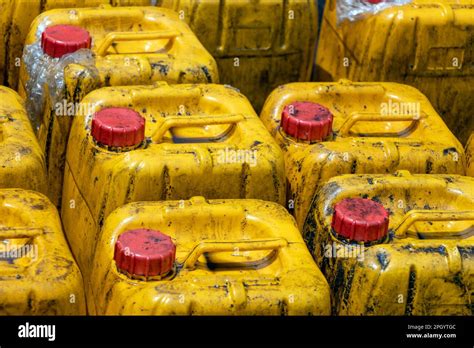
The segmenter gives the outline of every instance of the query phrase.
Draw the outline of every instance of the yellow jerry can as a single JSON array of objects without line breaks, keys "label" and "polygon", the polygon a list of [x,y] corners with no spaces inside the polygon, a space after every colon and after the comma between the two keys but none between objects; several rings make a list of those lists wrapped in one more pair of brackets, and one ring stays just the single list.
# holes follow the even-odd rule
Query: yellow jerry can
[{"label": "yellow jerry can", "polygon": [[[26,41],[27,46],[33,44],[41,34],[41,53],[54,57],[61,58],[62,54],[73,53],[79,48],[90,48],[95,56],[85,63],[64,65],[63,77],[56,77],[52,72],[50,79],[64,79],[64,84],[44,82],[47,86],[42,93],[46,99],[44,110],[44,114],[38,115],[38,136],[40,144],[46,155],[50,196],[55,204],[59,206],[64,168],[64,160],[70,128],[77,105],[86,94],[96,88],[104,86],[150,84],[156,81],[166,81],[170,83],[203,83],[218,82],[217,64],[184,22],[172,10],[150,7],[118,7],[102,6],[98,8],[74,9],[60,9],[44,12],[34,21]],[[28,78],[26,68],[21,69],[20,94],[28,94],[25,89]],[[32,101],[37,105],[42,101]],[[61,64],[52,62],[51,66]],[[34,113],[43,111],[34,109]]]},{"label": "yellow jerry can", "polygon": [[44,195],[35,192],[21,189],[0,189],[0,275],[2,283],[0,290],[0,315],[86,315],[86,305],[81,274],[70,251],[63,234],[59,217],[56,209]]},{"label": "yellow jerry can", "polygon": [[314,262],[292,218],[280,204],[258,200],[206,200],[202,197],[195,197],[187,201],[145,202],[132,203],[116,209],[107,219],[98,242],[93,260],[91,280],[88,284],[92,301],[88,302],[93,314],[104,315],[329,315],[331,310],[329,288],[326,281]]},{"label": "yellow jerry can", "polygon": [[[62,207],[62,218],[69,244],[85,276],[90,256],[105,218],[115,209],[128,202],[185,199],[198,195],[211,199],[238,198],[256,198],[283,204],[285,200],[284,162],[282,153],[244,96],[229,86],[207,84],[195,85],[170,85],[162,82],[154,86],[112,87],[96,90],[83,99],[83,104],[92,106],[87,113],[78,114],[71,130],[66,161]],[[79,108],[83,113],[87,108]]]},{"label": "yellow jerry can", "polygon": [[41,13],[48,10],[59,8],[77,8],[92,7],[107,4],[114,6],[143,6],[150,5],[151,0],[0,0],[0,33],[4,34],[5,40],[0,40],[0,82],[4,82],[8,86],[12,88],[17,89],[19,70],[23,50],[23,46],[31,24],[35,18]]},{"label": "yellow jerry can", "polygon": [[327,0],[321,27],[316,63],[317,67],[317,77],[319,81],[335,81],[341,78],[345,78],[355,81],[388,81],[404,83],[414,86],[426,95],[448,126],[464,145],[474,128],[474,119],[471,112],[474,107],[474,65],[472,65],[474,48],[474,3],[470,0],[415,0],[403,6],[396,6],[351,22],[346,20],[337,25],[336,0]]},{"label": "yellow jerry can", "polygon": [[288,189],[288,208],[293,209],[298,226],[302,227],[310,204],[319,186],[332,177],[344,174],[392,173],[400,169],[406,169],[416,173],[465,174],[465,155],[462,146],[452,134],[424,96],[415,88],[405,85],[393,83],[359,83],[342,80],[337,83],[295,83],[281,86],[272,93],[267,100],[260,117],[284,151]]},{"label": "yellow jerry can", "polygon": [[466,150],[467,170],[467,175],[470,176],[474,177],[474,132],[472,132],[470,137],[467,143]]},{"label": "yellow jerry can", "polygon": [[275,88],[284,83],[309,80],[315,54],[316,41],[318,32],[318,10],[314,0],[250,0],[230,1],[208,0],[158,0],[157,5],[170,8],[176,11],[182,19],[188,23],[202,43],[215,58],[219,67],[221,83],[229,84],[237,88],[248,97],[257,112],[261,109],[267,95]]},{"label": "yellow jerry can", "polygon": [[46,193],[46,174],[44,157],[32,128],[25,110],[23,102],[16,92],[8,88],[0,86],[0,188],[21,188],[33,190]]},{"label": "yellow jerry can", "polygon": [[320,195],[313,203],[303,230],[303,236],[330,285],[332,292],[333,314],[346,315],[472,315],[474,311],[474,254],[474,178],[455,175],[430,175],[422,174],[412,175],[407,171],[400,171],[394,174],[358,175],[345,175],[334,178],[321,188]]}]

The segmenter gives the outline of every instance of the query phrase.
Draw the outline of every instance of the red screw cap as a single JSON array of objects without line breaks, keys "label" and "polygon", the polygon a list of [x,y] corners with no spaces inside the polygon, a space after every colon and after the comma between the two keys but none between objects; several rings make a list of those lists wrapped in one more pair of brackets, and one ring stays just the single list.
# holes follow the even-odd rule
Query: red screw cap
[{"label": "red screw cap", "polygon": [[332,222],[332,227],[335,233],[349,240],[360,242],[369,242],[381,240],[388,233],[389,215],[388,211],[380,204],[369,199],[355,198],[347,198],[335,204]]},{"label": "red screw cap", "polygon": [[95,113],[92,122],[91,132],[92,136],[98,143],[113,147],[125,147],[138,145],[144,140],[145,134],[145,119],[137,112],[129,108],[106,108]]},{"label": "red screw cap", "polygon": [[300,140],[310,141],[312,142],[324,140],[332,131],[333,114],[327,108],[319,104],[310,102],[294,102],[293,104],[286,105],[282,113],[281,122],[281,126],[284,132],[289,135]]},{"label": "red screw cap", "polygon": [[91,38],[88,31],[78,26],[66,25],[56,25],[46,28],[42,34],[41,43],[42,48],[45,53],[54,58],[59,58],[68,53],[72,53],[82,48],[91,48]]},{"label": "red screw cap", "polygon": [[374,4],[378,4],[384,1],[382,0],[367,0],[369,3]]},{"label": "red screw cap", "polygon": [[175,259],[176,248],[170,237],[158,231],[147,229],[136,229],[124,232],[119,237],[115,245],[115,252],[114,259],[118,269],[131,275],[149,277],[163,275],[172,270]]}]

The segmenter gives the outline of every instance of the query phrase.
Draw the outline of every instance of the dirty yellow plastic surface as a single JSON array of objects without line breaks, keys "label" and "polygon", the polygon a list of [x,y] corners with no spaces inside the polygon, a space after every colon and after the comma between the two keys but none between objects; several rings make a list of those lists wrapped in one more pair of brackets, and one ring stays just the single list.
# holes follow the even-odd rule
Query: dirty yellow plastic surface
[{"label": "dirty yellow plastic surface", "polygon": [[[406,171],[401,171],[394,175],[346,175],[331,179],[321,190],[321,196],[314,203],[303,230],[304,237],[322,271],[327,278],[333,293],[333,313],[343,315],[472,315],[474,311],[473,303],[474,273],[474,178],[452,175],[412,175]],[[331,233],[331,223],[334,204],[345,198],[369,198],[382,204],[389,212],[389,238],[385,243],[368,246],[357,244],[343,244]]]},{"label": "dirty yellow plastic surface", "polygon": [[[96,90],[82,100],[93,107],[89,114],[78,114],[71,130],[66,161],[62,207],[62,218],[68,240],[82,270],[86,272],[85,266],[89,264],[88,256],[94,245],[105,218],[115,209],[128,202],[185,199],[198,195],[211,199],[238,198],[256,198],[283,204],[285,200],[284,162],[282,153],[244,96],[229,87],[220,85],[168,85],[163,82],[153,86],[125,87],[112,87]],[[108,150],[96,144],[90,134],[91,118],[95,112],[108,107],[127,107],[130,105],[146,119],[145,137],[147,141],[135,150],[118,152]]]},{"label": "dirty yellow plastic surface", "polygon": [[29,189],[45,193],[46,191],[46,174],[44,157],[32,128],[25,110],[23,102],[16,92],[8,88],[0,86],[0,188],[20,188]]},{"label": "dirty yellow plastic surface", "polygon": [[[151,84],[157,81],[166,81],[170,83],[205,83],[218,82],[218,73],[215,61],[184,22],[180,20],[177,14],[168,9],[149,7],[118,7],[102,6],[98,8],[75,9],[73,15],[66,9],[60,9],[44,12],[33,23],[26,41],[27,45],[34,42],[39,28],[59,24],[67,24],[78,25],[88,30],[92,38],[92,50],[96,55],[96,64],[99,74],[98,79],[87,69],[79,65],[69,65],[65,70],[65,91],[64,100],[56,101],[49,99],[38,134],[40,144],[46,155],[48,174],[48,186],[53,203],[59,205],[64,167],[64,160],[70,128],[73,118],[68,113],[86,94],[96,88],[106,86]],[[28,79],[26,69],[22,67],[19,93],[25,95],[24,88]]]},{"label": "dirty yellow plastic surface", "polygon": [[[338,175],[354,173],[392,173],[399,169],[409,170],[415,173],[440,173],[465,174],[465,156],[463,148],[449,130],[424,96],[413,87],[394,83],[355,83],[345,80],[336,83],[295,83],[282,86],[274,91],[267,100],[261,115],[261,119],[280,145],[285,155],[286,173],[288,184],[288,201],[290,209],[294,205],[294,213],[299,227],[301,228],[312,200],[318,187],[330,178]],[[327,140],[311,144],[299,141],[286,135],[280,128],[281,114],[285,105],[297,101],[308,101],[321,104],[329,109],[334,116],[333,133]]]},{"label": "dirty yellow plastic surface", "polygon": [[467,144],[466,149],[467,173],[467,175],[470,176],[474,177],[474,132],[472,132]]},{"label": "dirty yellow plastic surface", "polygon": [[416,0],[404,6],[396,6],[379,13],[354,22],[345,21],[338,26],[336,22],[336,0],[327,1],[322,23],[316,63],[318,81],[327,81],[345,78],[355,81],[390,81],[411,84],[425,94],[459,140],[465,144],[470,134],[474,129],[474,119],[471,113],[474,107],[474,65],[473,67],[474,3],[470,0]]},{"label": "dirty yellow plastic surface", "polygon": [[181,18],[188,23],[203,44],[216,59],[219,69],[221,82],[239,88],[242,93],[247,96],[257,111],[261,109],[267,95],[275,88],[284,83],[309,80],[311,73],[318,31],[318,13],[315,0],[246,0],[234,1],[212,0],[158,0],[157,5],[171,8],[178,12]]},{"label": "dirty yellow plastic surface", "polygon": [[23,46],[31,24],[35,18],[41,13],[48,10],[59,8],[80,8],[97,6],[107,4],[114,6],[145,6],[150,4],[150,0],[0,0],[0,33],[4,34],[5,40],[0,40],[0,80],[10,87],[16,89],[19,75],[19,69],[23,50]]},{"label": "dirty yellow plastic surface", "polygon": [[0,315],[86,315],[86,305],[81,274],[70,251],[63,234],[58,214],[56,209],[45,196],[31,191],[19,189],[0,189],[0,213],[2,217],[0,225],[0,275],[2,282],[0,289]]},{"label": "dirty yellow plastic surface", "polygon": [[[330,315],[329,289],[326,281],[312,259],[291,216],[279,204],[257,200],[205,200],[200,196],[187,201],[143,202],[128,204],[116,210],[107,218],[96,248],[91,281],[88,285],[92,291],[93,305],[89,300],[89,309],[96,314],[104,315]],[[114,261],[114,245],[119,235],[127,230],[143,227],[158,230],[170,236],[176,246],[176,266],[172,276],[157,280],[137,280],[119,272]]]}]

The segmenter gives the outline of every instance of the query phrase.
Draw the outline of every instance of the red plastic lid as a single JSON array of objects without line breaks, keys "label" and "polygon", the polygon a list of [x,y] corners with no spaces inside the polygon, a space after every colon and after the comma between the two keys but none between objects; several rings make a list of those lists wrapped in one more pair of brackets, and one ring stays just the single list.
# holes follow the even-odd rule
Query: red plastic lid
[{"label": "red plastic lid", "polygon": [[335,204],[332,222],[332,229],[339,235],[350,240],[360,242],[370,242],[380,240],[388,234],[389,215],[388,211],[380,204],[369,199],[357,198],[347,198]]},{"label": "red plastic lid", "polygon": [[377,4],[383,2],[383,0],[368,0],[366,1],[372,4]]},{"label": "red plastic lid", "polygon": [[327,108],[319,104],[310,102],[294,102],[293,104],[286,105],[282,113],[281,122],[281,127],[285,133],[300,140],[311,141],[322,141],[331,133],[332,129],[333,115]]},{"label": "red plastic lid", "polygon": [[54,58],[59,58],[68,53],[72,53],[82,48],[91,48],[91,38],[88,31],[78,26],[66,25],[56,25],[46,28],[42,34],[41,43],[42,48],[45,53]]},{"label": "red plastic lid", "polygon": [[137,112],[129,108],[106,108],[97,112],[93,117],[91,131],[92,137],[99,143],[113,147],[123,147],[139,145],[144,139],[145,135],[145,119]]},{"label": "red plastic lid", "polygon": [[176,248],[170,237],[158,231],[147,229],[136,229],[124,232],[119,237],[115,245],[115,250],[114,259],[118,269],[132,275],[148,277],[163,275],[172,270],[175,259]]}]

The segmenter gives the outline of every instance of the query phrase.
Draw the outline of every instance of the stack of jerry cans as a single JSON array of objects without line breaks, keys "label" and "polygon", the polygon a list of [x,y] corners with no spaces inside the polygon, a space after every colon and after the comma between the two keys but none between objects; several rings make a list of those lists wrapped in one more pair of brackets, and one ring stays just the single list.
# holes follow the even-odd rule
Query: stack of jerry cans
[{"label": "stack of jerry cans", "polygon": [[[285,314],[326,315],[330,313],[329,287],[307,250],[291,216],[282,207],[285,201],[284,159],[281,152],[245,97],[232,87],[212,84],[219,81],[216,64],[179,16],[167,9],[150,7],[113,8],[103,5],[97,8],[74,8],[47,11],[34,20],[26,40],[24,59],[33,63],[20,69],[19,93],[27,98],[31,121],[38,120],[37,134],[46,154],[47,192],[59,207],[67,238],[83,275],[90,314]],[[255,60],[250,52],[240,54],[245,72],[253,80],[260,70],[267,80],[270,62],[288,55],[305,62],[298,74],[309,75],[311,60],[306,51],[313,51],[314,45],[303,45],[302,51],[285,50],[286,32],[301,35],[300,29],[309,29],[307,20],[282,28],[267,21],[263,27],[252,27],[255,20],[245,15],[246,8],[231,4],[225,22],[229,24],[234,16],[244,22],[240,31],[264,34],[252,36],[255,46],[248,49],[262,53]],[[111,297],[102,292],[99,282],[108,281],[102,272],[106,269],[124,280]],[[302,8],[273,2],[256,5],[282,9],[282,22],[287,14],[292,17],[307,16]],[[110,214],[120,217],[120,223],[113,219],[107,226],[114,230],[128,221],[136,220],[143,228],[127,228],[111,235],[104,224]],[[138,306],[128,302],[130,283],[143,291],[144,297]],[[208,305],[189,300],[196,293],[188,286],[190,282],[214,289],[208,293],[204,290],[198,294]],[[177,204],[179,210],[159,223],[148,213],[159,207],[169,213]],[[179,288],[186,300],[170,298],[169,287]],[[221,28],[216,24],[214,30],[224,37],[234,29],[230,27]],[[188,231],[175,230],[174,225],[179,221],[188,221]],[[110,251],[112,245],[112,259],[97,256]],[[277,36],[283,39],[281,47],[273,43]],[[133,205],[146,207],[147,215]],[[154,295],[149,291],[155,286],[160,287]],[[160,305],[159,296],[169,305]],[[263,97],[259,90],[253,97]],[[287,65],[283,72],[292,73]],[[267,48],[265,38],[272,42]]]},{"label": "stack of jerry cans", "polygon": [[[166,81],[170,83],[207,83],[218,82],[218,73],[214,59],[203,47],[185,23],[181,21],[175,13],[167,9],[151,7],[118,7],[103,6],[96,8],[72,9],[58,9],[45,12],[35,19],[26,40],[26,46],[41,43],[41,59],[52,59],[51,65],[46,68],[52,76],[41,81],[32,80],[24,66],[20,71],[19,94],[30,99],[36,97],[30,90],[39,83],[44,84],[44,90],[40,92],[44,100],[44,106],[38,110],[34,109],[32,118],[38,120],[38,139],[45,154],[48,174],[48,191],[53,202],[59,207],[62,185],[62,176],[69,132],[78,104],[87,93],[102,86],[152,84],[157,81]],[[58,76],[53,76],[54,67],[59,67]],[[42,100],[34,100],[29,103],[42,103]],[[79,61],[74,61],[74,54]],[[89,57],[86,61],[81,57]]]},{"label": "stack of jerry cans", "polygon": [[289,207],[293,209],[299,227],[302,228],[310,205],[320,186],[333,177],[344,174],[392,173],[401,168],[416,173],[436,174],[434,173],[465,174],[465,155],[462,146],[449,130],[428,101],[419,91],[410,86],[393,83],[379,83],[375,82],[359,83],[342,80],[336,83],[297,83],[281,86],[270,95],[262,111],[261,118],[282,149],[285,157]]},{"label": "stack of jerry cans", "polygon": [[329,286],[314,262],[292,218],[280,204],[253,199],[235,200],[206,200],[201,196],[184,201],[143,202],[128,204],[117,209],[107,218],[98,242],[92,265],[92,278],[89,284],[89,309],[91,313],[102,315],[312,315],[330,315]]},{"label": "stack of jerry cans", "polygon": [[474,277],[474,269],[471,264],[473,243],[474,201],[474,180],[464,176],[466,161],[462,147],[423,95],[413,87],[394,83],[371,82],[359,83],[342,80],[337,83],[298,83],[282,86],[273,92],[265,104],[261,118],[284,151],[288,186],[288,198],[306,243],[329,283],[332,295],[332,313],[338,315],[413,315],[472,314],[472,295],[469,291]]},{"label": "stack of jerry cans", "polygon": [[284,163],[280,149],[265,128],[247,100],[232,88],[220,85],[171,85],[161,82],[153,86],[109,87],[91,92],[82,102],[93,106],[90,110],[82,109],[89,113],[78,114],[71,130],[65,168],[62,212],[63,224],[71,247],[82,269],[87,267],[97,236],[107,216],[115,209],[128,202],[185,199],[198,195],[208,198],[256,198],[283,204],[285,200]]},{"label": "stack of jerry cans", "polygon": [[[317,61],[317,80],[322,81],[336,81],[342,77],[355,81],[389,81],[409,84],[417,88],[426,95],[448,126],[464,145],[474,128],[474,119],[471,115],[471,111],[474,107],[474,69],[472,64],[474,48],[474,3],[470,0],[414,0],[402,6],[394,6],[374,14],[368,14],[352,22],[347,20],[337,23],[336,0],[330,0],[326,4],[318,46]],[[378,2],[373,2],[374,9]]]},{"label": "stack of jerry cans", "polygon": [[[291,218],[281,206],[285,200],[284,161],[280,150],[244,96],[229,86],[210,84],[186,85],[170,85],[162,82],[152,86],[113,87],[96,90],[81,101],[94,106],[88,113],[78,114],[72,128],[68,146],[62,203],[62,217],[68,240],[85,277],[90,313],[98,314],[329,314],[329,299],[327,283],[303,247],[304,243]],[[291,283],[285,273],[308,272],[305,285],[300,282]],[[130,302],[130,286],[140,291],[141,303]],[[116,287],[111,284],[112,279],[105,275],[109,271],[120,284]],[[169,292],[174,288],[183,296],[178,298]],[[194,196],[202,196],[211,201],[196,199],[185,202]],[[191,291],[190,281],[203,291]],[[164,201],[153,203],[124,204],[140,201]],[[232,289],[230,298],[224,297],[226,289]],[[192,295],[206,300],[202,303],[192,299]],[[274,297],[272,289],[277,289],[282,293]],[[113,288],[104,289],[104,281]],[[103,296],[114,291],[113,297]]]},{"label": "stack of jerry cans", "polygon": [[472,289],[474,285],[474,179],[468,176],[412,174],[406,171],[400,171],[392,175],[344,175],[331,179],[320,189],[320,194],[312,204],[303,233],[307,242],[332,289],[333,314],[346,315],[470,315],[474,313]]},{"label": "stack of jerry cans", "polygon": [[261,109],[266,95],[280,84],[297,81],[307,81],[310,77],[318,32],[318,10],[313,0],[298,0],[221,1],[159,0],[155,1],[143,0],[0,0],[3,17],[0,17],[0,28],[9,34],[4,45],[0,46],[0,76],[12,89],[17,87],[21,55],[30,25],[34,18],[45,11],[62,8],[83,8],[109,4],[113,6],[145,6],[154,5],[171,9],[177,12],[181,20],[188,23],[203,44],[216,59],[222,74],[222,82],[239,88],[250,100],[257,110]]},{"label": "stack of jerry cans", "polygon": [[226,1],[214,0],[210,1],[170,0],[43,0],[0,0],[0,29],[7,34],[4,44],[0,43],[0,77],[10,87],[17,88],[20,64],[24,42],[33,19],[43,12],[55,9],[76,9],[103,5],[122,6],[147,6],[154,5],[174,10],[182,21],[187,22],[206,48],[216,59],[222,75],[221,81],[240,89],[249,99],[256,110],[260,110],[267,95],[280,84],[298,81],[307,81],[310,77],[313,64],[318,33],[318,8],[313,0],[290,0]]},{"label": "stack of jerry cans", "polygon": [[0,289],[0,315],[74,315],[86,313],[85,299],[81,274],[67,245],[56,209],[43,194],[46,190],[46,180],[44,156],[38,144],[21,99],[14,91],[0,86],[0,245],[0,275],[2,282]]},{"label": "stack of jerry cans", "polygon": [[82,102],[94,106],[83,114],[78,114],[71,130],[65,168],[62,211],[62,218],[68,240],[81,268],[88,269],[96,240],[106,218],[113,210],[128,202],[185,199],[198,195],[208,198],[256,198],[283,204],[285,199],[284,164],[280,150],[263,125],[247,100],[232,88],[220,85],[171,85],[161,82],[154,86],[111,87],[97,90],[89,94]]}]

